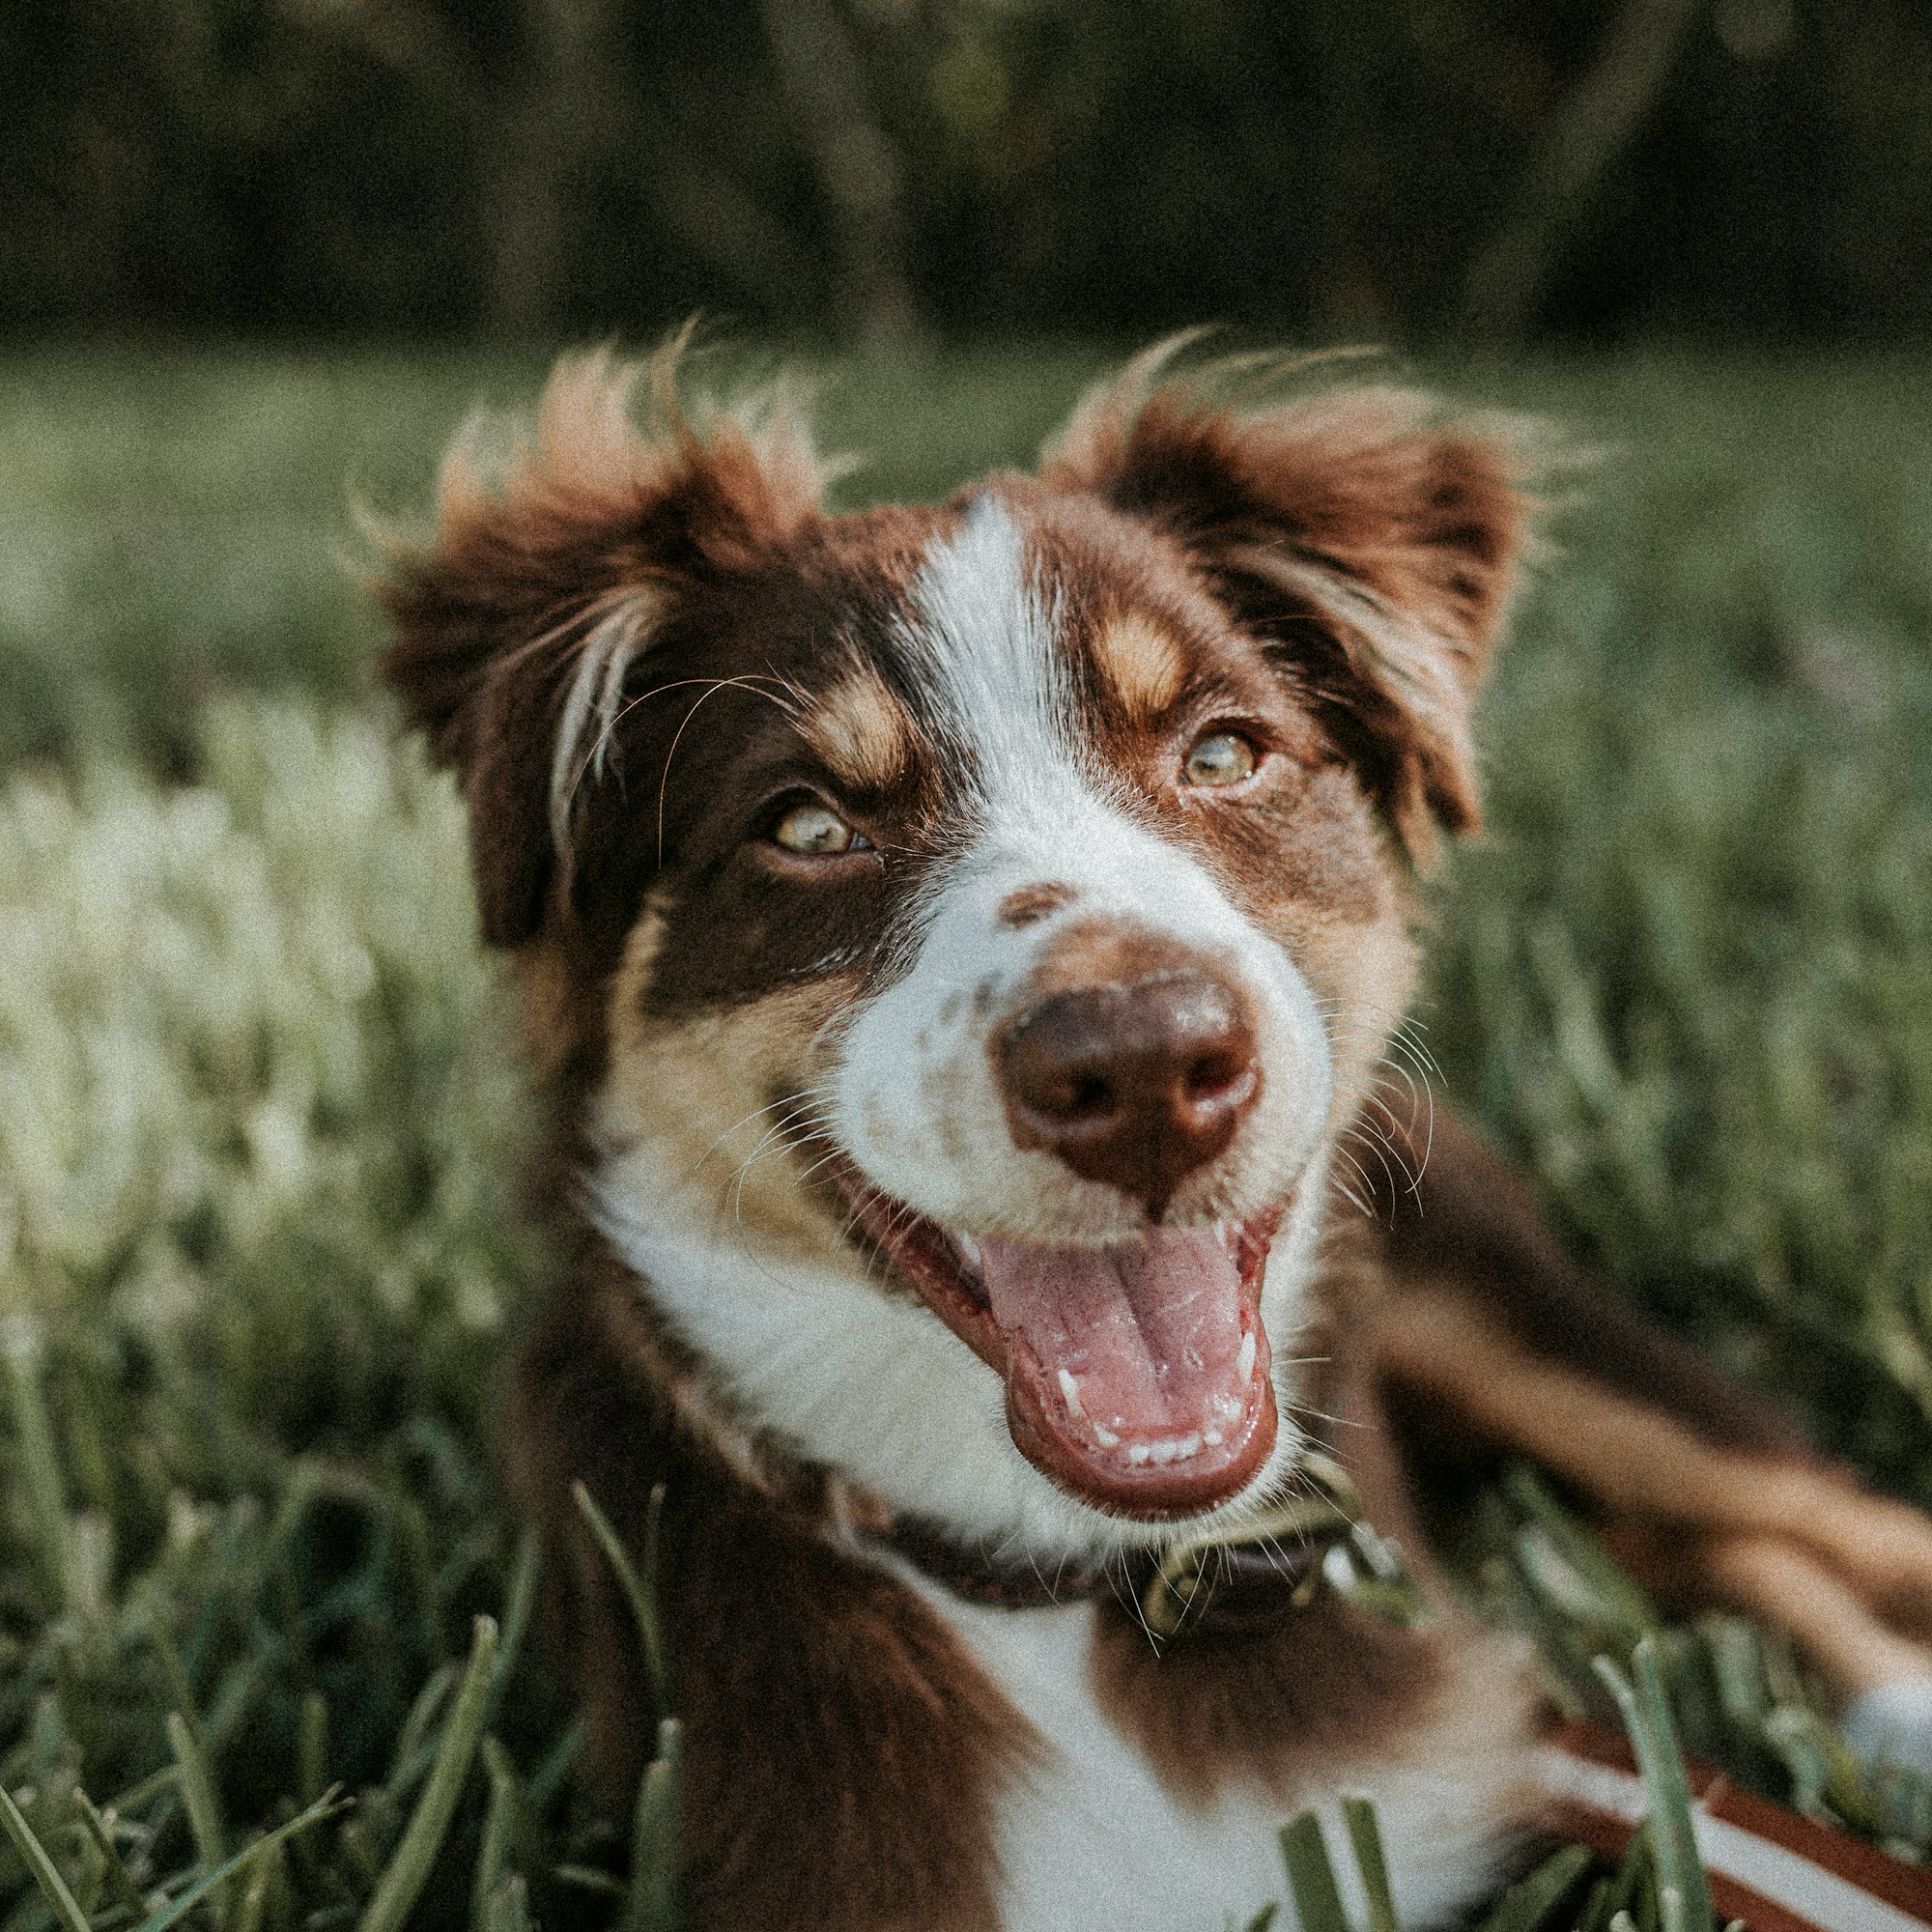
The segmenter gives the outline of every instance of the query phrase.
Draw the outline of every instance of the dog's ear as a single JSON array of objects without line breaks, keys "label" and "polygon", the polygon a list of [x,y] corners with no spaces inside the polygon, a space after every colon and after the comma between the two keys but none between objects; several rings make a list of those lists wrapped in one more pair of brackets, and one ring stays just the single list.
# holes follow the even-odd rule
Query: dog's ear
[{"label": "dog's ear", "polygon": [[[593,834],[594,794],[613,753],[630,680],[689,598],[817,513],[823,473],[801,428],[783,408],[741,409],[694,428],[675,404],[675,345],[648,365],[620,365],[603,354],[561,361],[545,389],[534,431],[497,465],[476,456],[473,435],[459,440],[442,467],[435,535],[425,544],[385,543],[387,575],[377,589],[398,632],[380,668],[438,762],[455,769],[467,798],[483,936],[494,945],[515,946],[537,931]],[[649,431],[634,422],[632,395],[647,376],[655,403]]]},{"label": "dog's ear", "polygon": [[1185,546],[1222,601],[1294,671],[1414,859],[1428,856],[1437,823],[1457,833],[1476,828],[1480,811],[1470,736],[1470,704],[1502,626],[1528,538],[1530,459],[1522,431],[1500,424],[1439,422],[1430,399],[1391,388],[1356,387],[1248,412],[1228,405],[1212,379],[1153,384],[1165,345],[1086,397],[1041,466],[1050,486],[1094,492],[1122,511],[1156,520]]}]

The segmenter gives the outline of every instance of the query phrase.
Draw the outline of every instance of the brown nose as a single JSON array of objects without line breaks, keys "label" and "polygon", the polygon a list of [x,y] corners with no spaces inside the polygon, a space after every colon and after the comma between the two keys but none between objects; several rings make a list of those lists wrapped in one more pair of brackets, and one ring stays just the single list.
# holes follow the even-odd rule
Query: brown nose
[{"label": "brown nose", "polygon": [[1057,993],[1041,1001],[1011,1026],[999,1052],[1009,1122],[1021,1145],[1047,1148],[1084,1178],[1107,1182],[1143,1201],[1157,1217],[1182,1179],[1223,1151],[1261,1088],[1253,1036],[1239,1001],[1230,987],[1200,970],[1176,970],[1122,984]]}]

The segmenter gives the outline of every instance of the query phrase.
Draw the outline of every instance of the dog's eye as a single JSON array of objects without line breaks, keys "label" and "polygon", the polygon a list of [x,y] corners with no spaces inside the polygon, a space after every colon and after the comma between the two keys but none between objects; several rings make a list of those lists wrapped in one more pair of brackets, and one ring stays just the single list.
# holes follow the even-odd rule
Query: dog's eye
[{"label": "dog's eye", "polygon": [[1203,736],[1190,750],[1183,767],[1183,778],[1189,785],[1210,787],[1228,786],[1240,782],[1253,775],[1258,763],[1255,748],[1244,738],[1230,731],[1214,731]]},{"label": "dog's eye", "polygon": [[831,809],[815,801],[794,805],[775,823],[769,836],[782,849],[805,856],[833,856],[868,847],[868,842]]}]

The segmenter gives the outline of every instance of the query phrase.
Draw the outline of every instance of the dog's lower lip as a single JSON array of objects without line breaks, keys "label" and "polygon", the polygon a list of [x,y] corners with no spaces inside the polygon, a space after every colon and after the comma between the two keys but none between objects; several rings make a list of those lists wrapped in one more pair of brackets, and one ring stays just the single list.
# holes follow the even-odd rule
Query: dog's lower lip
[{"label": "dog's lower lip", "polygon": [[1044,1473],[1082,1500],[1116,1514],[1153,1519],[1199,1514],[1231,1498],[1257,1474],[1275,1439],[1277,1421],[1258,1291],[1277,1212],[1195,1231],[1151,1228],[1138,1239],[1110,1248],[1069,1248],[980,1237],[942,1226],[875,1190],[844,1153],[827,1143],[812,1157],[854,1212],[855,1231],[1004,1381],[1013,1443]]}]

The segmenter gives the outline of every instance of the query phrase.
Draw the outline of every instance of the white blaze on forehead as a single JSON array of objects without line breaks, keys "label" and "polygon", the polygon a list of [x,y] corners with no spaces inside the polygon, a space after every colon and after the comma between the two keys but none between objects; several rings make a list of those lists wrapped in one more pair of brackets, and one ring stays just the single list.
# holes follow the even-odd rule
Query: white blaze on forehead
[{"label": "white blaze on forehead", "polygon": [[909,668],[923,687],[943,736],[972,763],[984,793],[1028,781],[1044,756],[1065,758],[1072,750],[1070,688],[1058,646],[1058,598],[1044,598],[1029,571],[1024,538],[1004,502],[989,494],[975,497],[958,531],[931,546],[915,587],[916,615],[900,626],[897,640]]}]

